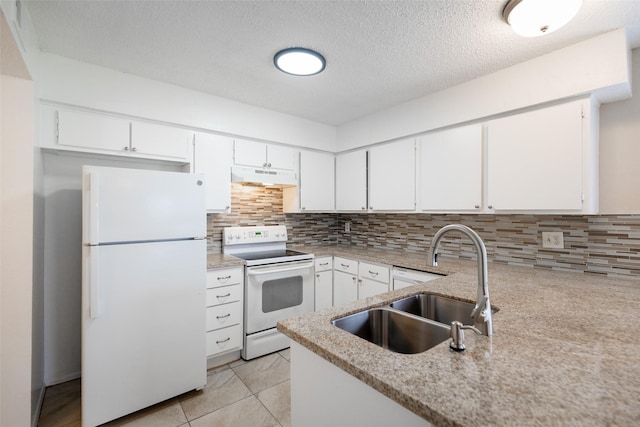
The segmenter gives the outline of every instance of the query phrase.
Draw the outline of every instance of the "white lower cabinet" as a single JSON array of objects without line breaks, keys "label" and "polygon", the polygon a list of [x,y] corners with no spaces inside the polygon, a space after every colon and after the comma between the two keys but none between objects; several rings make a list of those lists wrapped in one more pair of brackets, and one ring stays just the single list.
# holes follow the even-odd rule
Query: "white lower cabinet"
[{"label": "white lower cabinet", "polygon": [[323,256],[315,259],[315,309],[316,311],[333,306],[333,258],[330,256]]},{"label": "white lower cabinet", "polygon": [[294,341],[291,341],[291,381],[291,425],[309,427],[342,426],[383,426],[428,427],[432,424],[368,385]]},{"label": "white lower cabinet", "polygon": [[388,266],[360,261],[358,268],[359,284],[358,295],[358,299],[362,299],[390,291],[389,290],[390,269]]},{"label": "white lower cabinet", "polygon": [[389,291],[389,287],[390,267],[385,265],[377,264],[339,257],[334,257],[334,306],[384,293]]},{"label": "white lower cabinet", "polygon": [[357,275],[358,269],[358,261],[351,259],[344,258],[335,256],[334,259],[334,305],[341,305],[358,299],[358,279]]},{"label": "white lower cabinet", "polygon": [[206,323],[207,357],[213,357],[231,351],[241,350],[243,346],[243,296],[244,276],[243,267],[235,267],[207,271],[207,304]]}]

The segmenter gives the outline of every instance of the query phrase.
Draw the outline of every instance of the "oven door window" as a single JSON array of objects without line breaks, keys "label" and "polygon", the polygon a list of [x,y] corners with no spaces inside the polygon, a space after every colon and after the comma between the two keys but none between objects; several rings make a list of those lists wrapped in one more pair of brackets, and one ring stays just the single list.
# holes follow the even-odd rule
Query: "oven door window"
[{"label": "oven door window", "polygon": [[264,281],[262,288],[262,309],[263,313],[267,313],[297,306],[303,303],[303,276],[294,276],[279,279]]}]

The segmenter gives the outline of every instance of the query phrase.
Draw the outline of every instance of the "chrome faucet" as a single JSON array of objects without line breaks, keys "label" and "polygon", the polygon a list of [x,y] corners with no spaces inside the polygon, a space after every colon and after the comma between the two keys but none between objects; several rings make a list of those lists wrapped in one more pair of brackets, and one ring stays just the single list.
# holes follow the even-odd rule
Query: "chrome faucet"
[{"label": "chrome faucet", "polygon": [[491,309],[489,297],[486,246],[477,233],[470,228],[466,226],[458,224],[452,224],[443,227],[436,232],[431,242],[428,260],[428,265],[433,266],[437,266],[437,248],[443,236],[450,231],[458,231],[468,236],[474,244],[477,253],[478,263],[478,277],[477,300],[471,315],[475,323],[474,326],[483,334],[487,336],[492,336],[492,322]]}]

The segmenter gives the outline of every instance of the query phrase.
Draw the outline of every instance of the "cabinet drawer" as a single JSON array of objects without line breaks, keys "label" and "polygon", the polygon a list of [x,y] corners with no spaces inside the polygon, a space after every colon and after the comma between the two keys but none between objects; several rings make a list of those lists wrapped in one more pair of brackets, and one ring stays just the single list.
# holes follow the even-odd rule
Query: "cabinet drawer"
[{"label": "cabinet drawer", "polygon": [[228,269],[211,270],[207,272],[207,288],[211,288],[221,286],[231,285],[235,284],[242,283],[243,277],[243,268],[230,268]]},{"label": "cabinet drawer", "polygon": [[315,259],[315,271],[317,272],[322,271],[329,270],[333,269],[333,258],[331,257],[321,257]]},{"label": "cabinet drawer", "polygon": [[209,332],[208,331],[206,336],[207,344],[207,355],[210,356],[231,350],[235,350],[242,349],[243,345],[242,333],[243,335],[242,325],[236,325],[230,327],[224,328]]},{"label": "cabinet drawer", "polygon": [[207,291],[207,307],[234,302],[242,300],[243,289],[242,285],[238,284],[239,285],[234,285],[215,288],[209,289]]},{"label": "cabinet drawer", "polygon": [[358,262],[354,260],[338,257],[334,257],[334,269],[340,271],[350,273],[356,275],[358,274]]},{"label": "cabinet drawer", "polygon": [[389,283],[389,267],[380,265],[363,262],[359,262],[359,277],[378,281],[387,284]]},{"label": "cabinet drawer", "polygon": [[207,308],[207,331],[210,331],[228,326],[240,324],[242,320],[242,305],[240,301],[227,304],[223,304]]}]

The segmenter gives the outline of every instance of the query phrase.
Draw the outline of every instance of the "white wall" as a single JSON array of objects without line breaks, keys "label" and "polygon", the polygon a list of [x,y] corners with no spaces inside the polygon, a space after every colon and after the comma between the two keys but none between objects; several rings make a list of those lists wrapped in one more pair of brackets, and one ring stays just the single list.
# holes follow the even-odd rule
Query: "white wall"
[{"label": "white wall", "polygon": [[93,65],[50,54],[42,54],[40,61],[41,76],[38,82],[38,95],[41,99],[141,117],[239,136],[268,141],[330,151],[335,151],[335,127],[221,98]]},{"label": "white wall", "polygon": [[416,100],[387,109],[339,127],[337,134],[337,151],[343,151],[379,142],[417,134],[443,127],[496,115],[517,109],[594,92],[602,102],[628,98],[630,94],[628,56],[628,47],[625,30],[619,29],[534,59]]},{"label": "white wall", "polygon": [[26,426],[30,424],[31,412],[32,296],[33,197],[33,83],[28,80],[2,75],[0,85],[0,118],[1,122],[0,171],[0,381],[0,426]]},{"label": "white wall", "polygon": [[634,49],[632,53],[632,64],[633,70],[632,79],[635,83],[632,98],[624,101],[602,105],[600,111],[600,211],[604,214],[615,214],[640,213],[640,191],[636,188],[640,180],[640,170],[638,166],[640,158],[640,49]]}]

